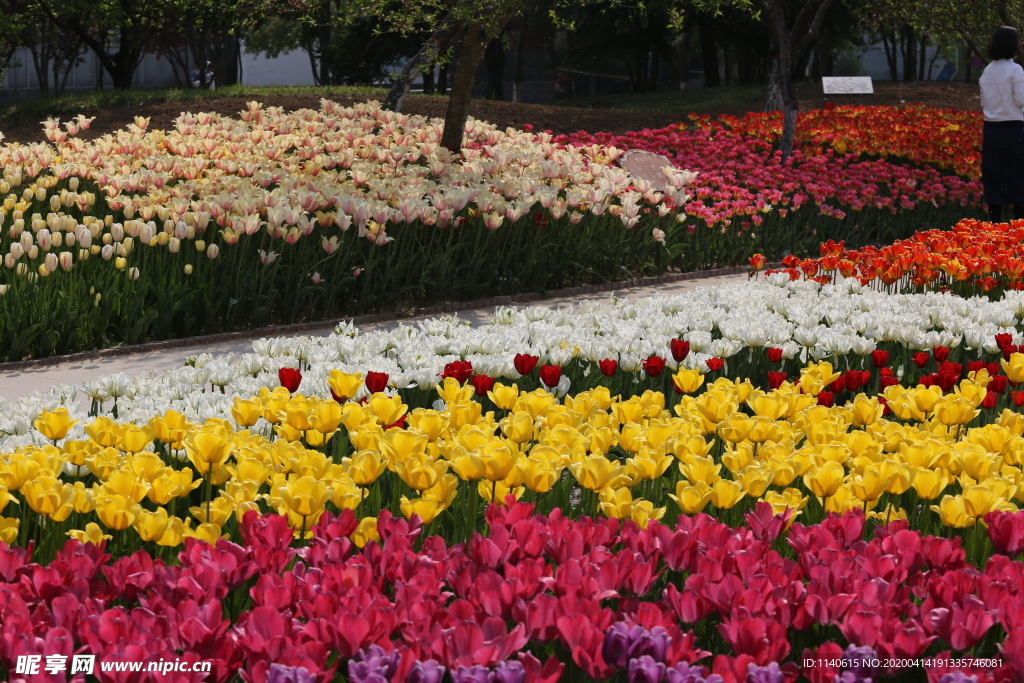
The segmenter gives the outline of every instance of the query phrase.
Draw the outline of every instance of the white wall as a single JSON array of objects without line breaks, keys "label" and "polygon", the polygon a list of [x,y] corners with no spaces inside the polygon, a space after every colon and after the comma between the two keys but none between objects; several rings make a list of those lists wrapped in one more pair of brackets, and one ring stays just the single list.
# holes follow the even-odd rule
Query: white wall
[{"label": "white wall", "polygon": [[314,85],[313,73],[308,54],[304,51],[298,50],[280,55],[272,60],[262,55],[242,54],[242,84],[252,86],[279,85]]}]

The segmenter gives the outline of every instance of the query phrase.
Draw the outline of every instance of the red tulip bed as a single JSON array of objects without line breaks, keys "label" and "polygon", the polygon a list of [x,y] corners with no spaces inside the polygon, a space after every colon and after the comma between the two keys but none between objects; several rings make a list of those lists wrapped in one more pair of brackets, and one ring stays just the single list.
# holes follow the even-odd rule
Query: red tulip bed
[{"label": "red tulip bed", "polygon": [[[240,680],[253,683],[348,681],[473,682],[618,680],[679,683],[717,682],[862,681],[909,675],[945,682],[1018,680],[1024,658],[1024,563],[1014,559],[1024,551],[1024,513],[991,512],[986,521],[995,553],[978,567],[968,562],[960,541],[921,535],[901,520],[869,529],[862,514],[832,515],[814,526],[793,523],[761,502],[735,529],[707,515],[682,516],[673,528],[651,521],[644,531],[630,521],[535,515],[531,504],[490,507],[486,535],[476,534],[468,544],[449,545],[439,536],[423,537],[420,523],[380,514],[379,541],[358,549],[348,538],[357,527],[354,514],[324,515],[304,547],[296,547],[286,517],[248,513],[243,523],[244,548],[221,538],[215,547],[190,538],[173,566],[142,552],[112,559],[101,546],[70,540],[47,567],[31,563],[31,549],[0,547],[0,660],[9,665],[22,655],[93,653],[103,662],[168,659],[212,662],[212,673],[137,674],[100,672],[101,681]],[[64,681],[64,674],[20,677],[8,670],[6,680]]]},{"label": "red tulip bed", "polygon": [[[794,154],[785,162],[774,146],[781,133],[781,114],[752,113],[743,117],[690,115],[691,121],[657,130],[643,130],[620,135],[583,132],[555,137],[555,143],[578,146],[598,145],[649,151],[667,156],[675,166],[699,173],[683,211],[692,218],[688,228],[699,233],[701,246],[711,241],[713,249],[698,248],[690,267],[708,266],[702,257],[753,247],[773,258],[815,250],[822,240],[849,238],[861,245],[903,237],[927,226],[946,228],[965,216],[981,215],[982,189],[979,180],[981,114],[923,107],[911,108],[842,106],[800,115]],[[720,228],[720,235],[708,235],[704,226]]]}]

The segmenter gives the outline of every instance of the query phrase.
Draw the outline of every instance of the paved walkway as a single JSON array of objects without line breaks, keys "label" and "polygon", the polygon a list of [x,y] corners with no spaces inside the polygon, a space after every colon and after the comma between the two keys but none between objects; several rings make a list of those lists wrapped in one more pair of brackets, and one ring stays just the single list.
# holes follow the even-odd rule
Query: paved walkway
[{"label": "paved walkway", "polygon": [[[134,376],[153,370],[166,370],[181,366],[185,358],[205,353],[216,355],[230,353],[242,354],[252,351],[252,339],[245,339],[201,346],[145,352],[120,356],[73,362],[8,372],[0,374],[0,397],[11,400],[32,392],[44,391],[58,384],[81,384],[95,377],[119,373]],[[624,289],[619,294],[629,299],[641,298],[659,292],[670,295],[677,294],[702,286],[739,282],[748,278],[745,274],[732,275],[683,281],[646,288]],[[590,300],[606,300],[611,293],[603,293],[567,298],[537,300],[521,306],[536,306],[559,307]],[[459,311],[459,317],[475,325],[484,323],[493,312],[493,307]],[[404,318],[360,326],[360,331],[395,328],[400,324],[411,324],[433,316],[424,316],[417,318]],[[333,330],[333,325],[322,328],[284,336],[328,336]]]}]

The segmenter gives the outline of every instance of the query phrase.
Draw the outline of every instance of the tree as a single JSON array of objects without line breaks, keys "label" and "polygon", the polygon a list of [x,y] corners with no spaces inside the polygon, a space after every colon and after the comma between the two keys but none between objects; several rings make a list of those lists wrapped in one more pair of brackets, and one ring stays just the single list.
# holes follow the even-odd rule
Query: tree
[{"label": "tree", "polygon": [[756,6],[760,8],[770,26],[774,47],[769,70],[769,82],[765,110],[770,111],[782,110],[784,114],[783,132],[780,146],[784,159],[791,154],[795,133],[798,104],[791,85],[794,51],[799,52],[816,40],[832,0],[802,0],[792,3],[788,13],[785,0],[754,0]]},{"label": "tree", "polygon": [[[115,89],[126,90],[131,88],[132,79],[146,51],[151,48],[152,35],[160,31],[170,0],[70,0],[59,4],[52,0],[34,0],[35,4],[44,16],[58,28],[75,36],[86,46],[93,51],[105,71],[110,75]],[[112,43],[117,45],[116,51],[111,47]]]}]

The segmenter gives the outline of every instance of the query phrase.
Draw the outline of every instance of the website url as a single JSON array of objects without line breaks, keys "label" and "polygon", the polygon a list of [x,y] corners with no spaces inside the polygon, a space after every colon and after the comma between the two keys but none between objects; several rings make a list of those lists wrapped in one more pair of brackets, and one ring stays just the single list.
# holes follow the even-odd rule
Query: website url
[{"label": "website url", "polygon": [[[16,658],[15,673],[23,675],[55,674],[62,673],[94,675],[96,668],[96,655],[74,655],[70,657],[61,655],[20,655]],[[103,672],[144,672],[162,675],[180,672],[190,673],[194,672],[207,673],[212,671],[212,661],[166,660],[162,659],[155,661],[100,661],[99,670]]]}]

